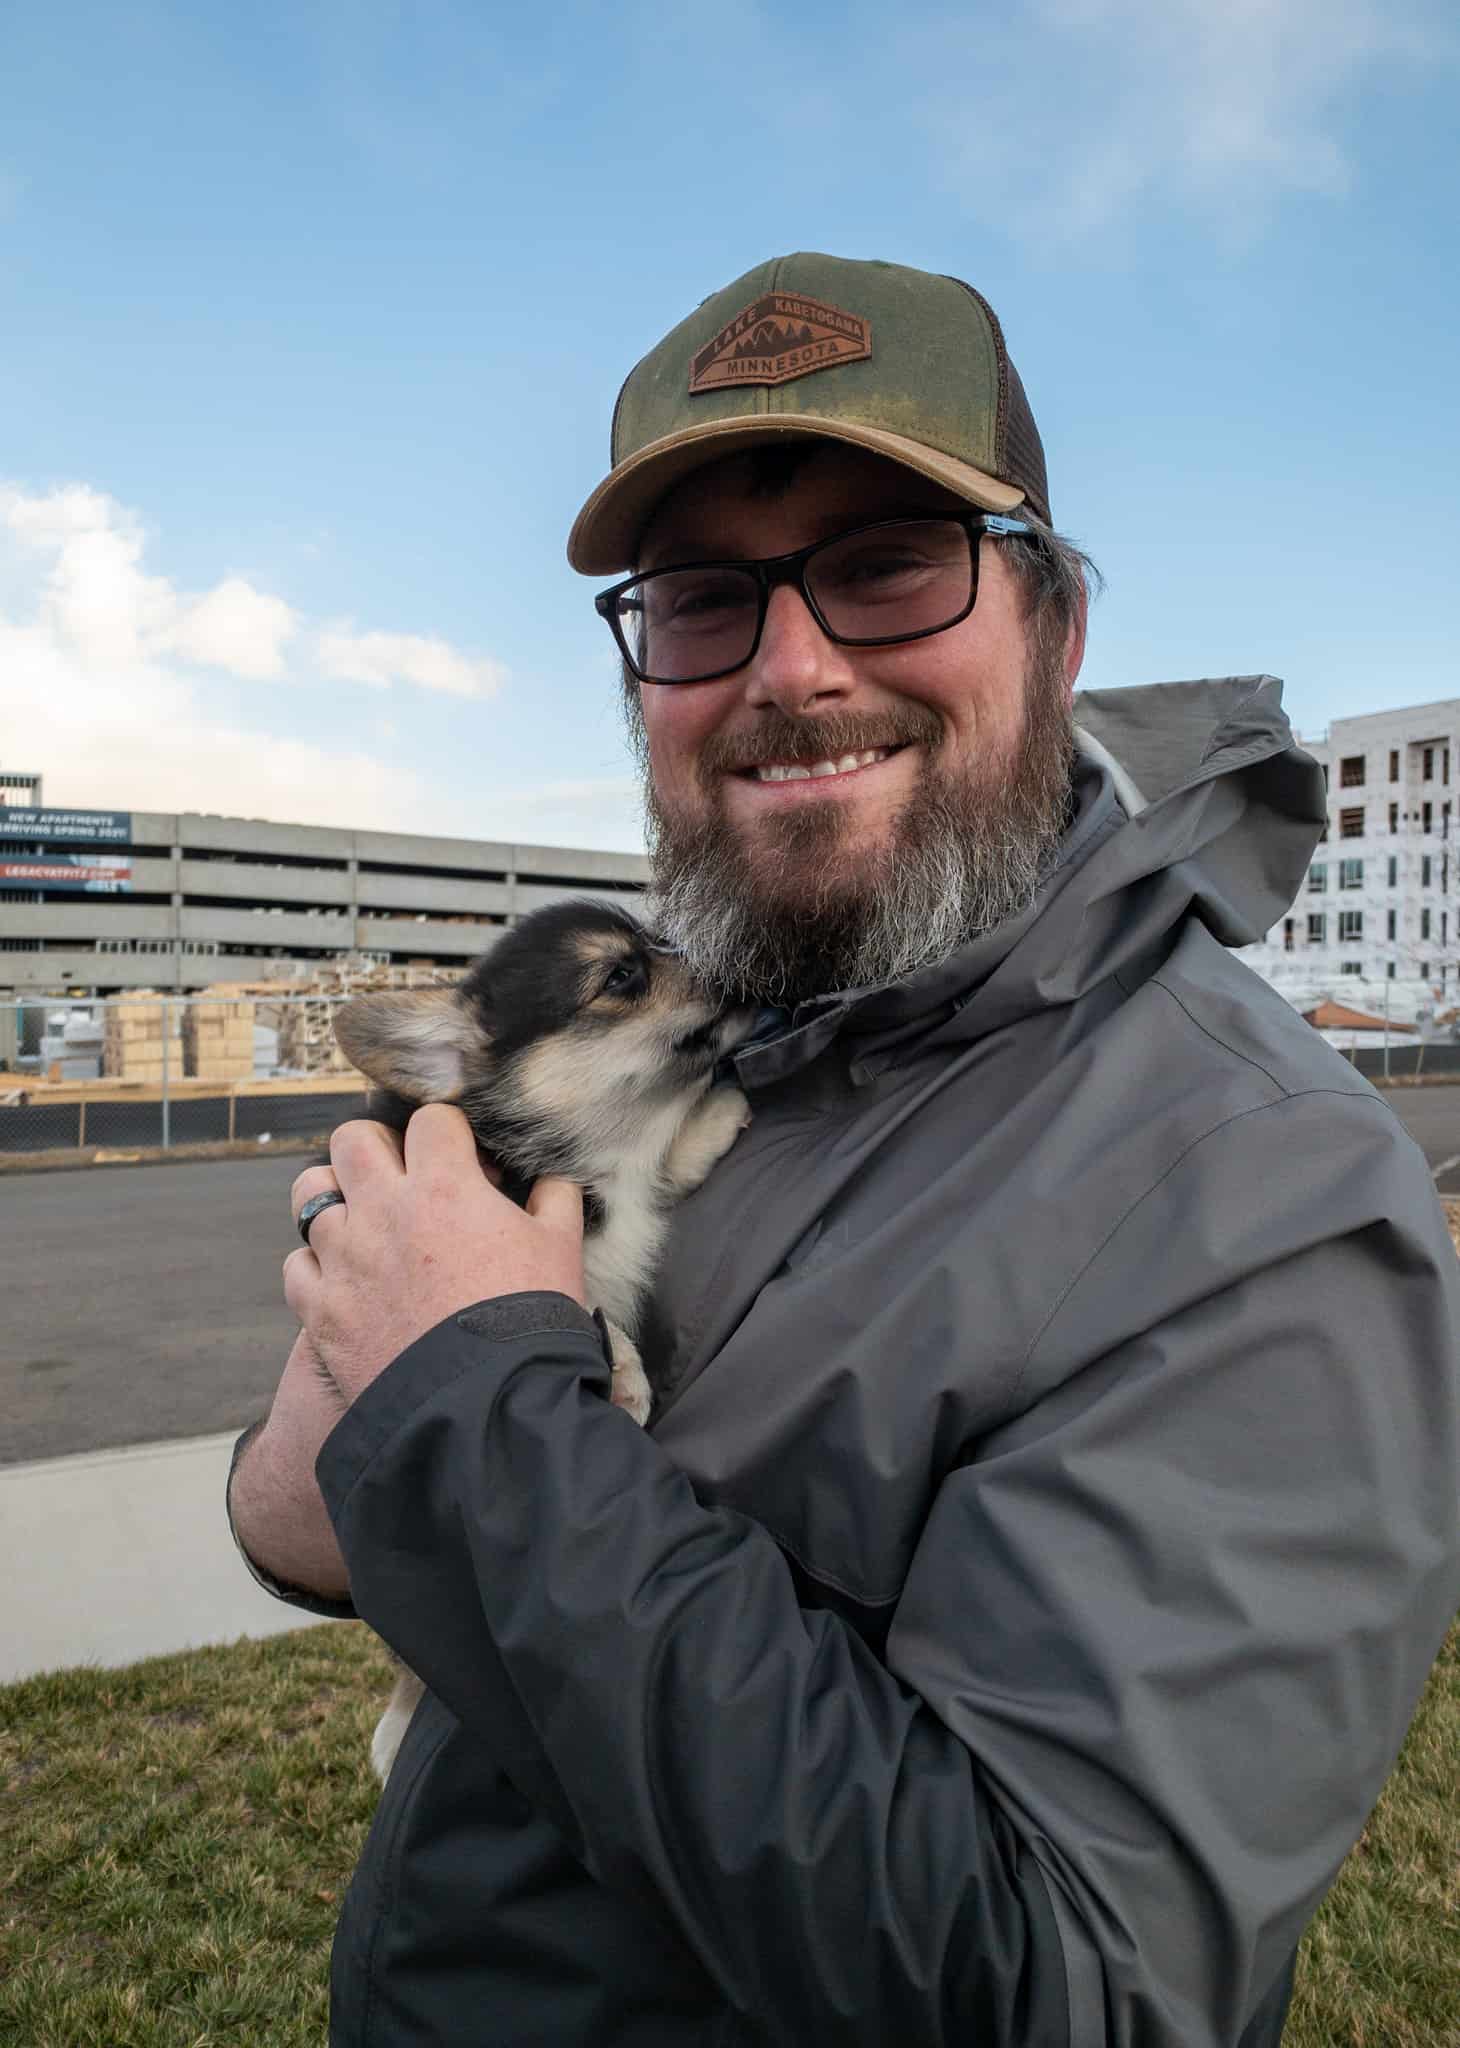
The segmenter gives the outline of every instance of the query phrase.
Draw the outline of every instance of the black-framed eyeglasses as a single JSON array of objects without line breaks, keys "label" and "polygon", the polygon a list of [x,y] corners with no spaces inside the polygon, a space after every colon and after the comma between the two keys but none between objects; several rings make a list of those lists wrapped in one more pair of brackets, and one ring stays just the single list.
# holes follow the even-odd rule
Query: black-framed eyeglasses
[{"label": "black-framed eyeglasses", "polygon": [[641,682],[673,685],[713,680],[732,673],[753,659],[761,640],[771,592],[783,583],[795,586],[820,629],[837,645],[874,648],[928,637],[954,626],[973,612],[978,592],[979,542],[984,533],[1000,537],[1033,532],[1027,522],[984,512],[893,518],[850,529],[784,555],[758,560],[707,561],[661,567],[618,583],[595,596],[595,606],[610,628],[627,664]]}]

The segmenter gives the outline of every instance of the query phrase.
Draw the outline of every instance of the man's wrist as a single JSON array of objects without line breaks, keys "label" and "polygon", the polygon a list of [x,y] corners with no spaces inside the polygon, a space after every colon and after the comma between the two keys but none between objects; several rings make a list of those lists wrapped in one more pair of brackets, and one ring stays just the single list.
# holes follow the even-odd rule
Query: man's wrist
[{"label": "man's wrist", "polygon": [[348,1573],[309,1460],[301,1460],[298,1443],[283,1438],[267,1418],[243,1433],[235,1448],[227,1486],[227,1511],[233,1537],[251,1576],[275,1597],[323,1612],[352,1613]]}]

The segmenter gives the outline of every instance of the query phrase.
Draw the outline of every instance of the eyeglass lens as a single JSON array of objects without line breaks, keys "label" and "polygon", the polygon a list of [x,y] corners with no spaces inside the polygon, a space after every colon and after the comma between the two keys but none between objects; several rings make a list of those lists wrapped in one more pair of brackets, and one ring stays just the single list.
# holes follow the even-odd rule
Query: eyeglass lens
[{"label": "eyeglass lens", "polygon": [[[837,641],[865,644],[916,636],[950,624],[967,610],[972,590],[972,542],[964,525],[952,520],[905,521],[838,537],[806,556],[803,571],[806,587],[826,627]],[[739,667],[749,658],[760,626],[762,597],[760,579],[748,568],[712,564],[654,571],[621,593],[617,603],[620,623],[642,673],[659,681],[690,681]]]}]

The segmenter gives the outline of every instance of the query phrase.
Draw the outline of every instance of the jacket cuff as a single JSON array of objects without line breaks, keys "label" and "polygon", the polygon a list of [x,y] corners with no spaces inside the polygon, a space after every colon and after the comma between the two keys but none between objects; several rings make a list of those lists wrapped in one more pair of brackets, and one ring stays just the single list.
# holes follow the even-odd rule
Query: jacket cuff
[{"label": "jacket cuff", "polygon": [[566,1295],[545,1291],[521,1293],[485,1300],[445,1318],[407,1348],[356,1398],[319,1450],[314,1471],[327,1507],[336,1525],[346,1497],[382,1446],[443,1390],[469,1371],[479,1378],[484,1411],[488,1414],[501,1388],[525,1364],[558,1362],[601,1382],[607,1394],[613,1360],[604,1322]]}]

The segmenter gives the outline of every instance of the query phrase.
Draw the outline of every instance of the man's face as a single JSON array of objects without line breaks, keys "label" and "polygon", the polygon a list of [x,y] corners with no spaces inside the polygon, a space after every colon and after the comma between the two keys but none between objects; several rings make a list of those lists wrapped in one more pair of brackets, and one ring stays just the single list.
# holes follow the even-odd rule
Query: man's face
[{"label": "man's face", "polygon": [[[745,668],[714,682],[640,688],[651,835],[667,923],[710,978],[741,992],[784,1000],[906,973],[1022,907],[1062,828],[1068,796],[1069,699],[1079,648],[1039,649],[1031,643],[1016,578],[986,540],[981,547],[977,604],[966,620],[929,638],[881,648],[838,647],[819,628],[794,588],[773,592],[759,648]],[[879,456],[829,444],[814,451],[776,494],[756,490],[751,460],[736,457],[696,473],[661,502],[643,538],[638,567],[647,569],[695,559],[772,557],[876,519],[965,508],[947,494]],[[835,763],[876,750],[870,763],[794,780],[762,779],[767,768]]]}]

